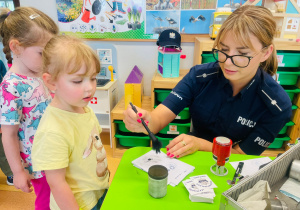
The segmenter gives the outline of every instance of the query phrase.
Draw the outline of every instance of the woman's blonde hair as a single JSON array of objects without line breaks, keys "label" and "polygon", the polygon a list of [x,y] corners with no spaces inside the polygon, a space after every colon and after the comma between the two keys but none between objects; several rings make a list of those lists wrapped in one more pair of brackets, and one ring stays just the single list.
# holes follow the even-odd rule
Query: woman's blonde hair
[{"label": "woman's blonde hair", "polygon": [[261,64],[262,69],[271,75],[275,74],[277,70],[278,64],[275,47],[273,43],[273,39],[276,31],[276,23],[272,14],[267,8],[260,6],[247,5],[241,7],[233,12],[225,21],[222,25],[219,31],[213,47],[217,47],[229,31],[233,33],[235,37],[233,37],[236,42],[240,43],[244,46],[246,46],[253,50],[254,49],[251,43],[250,34],[254,35],[261,43],[265,47],[269,47],[272,43],[274,47],[272,53],[266,61]]},{"label": "woman's blonde hair", "polygon": [[43,59],[43,73],[49,73],[54,81],[63,73],[73,74],[80,70],[83,65],[85,65],[86,69],[85,75],[91,75],[100,72],[100,62],[98,57],[95,51],[78,38],[72,36],[64,35],[57,35],[50,40],[44,48],[42,57]]},{"label": "woman's blonde hair", "polygon": [[18,7],[13,11],[6,10],[6,13],[0,15],[0,33],[2,38],[3,46],[4,46],[3,51],[6,55],[6,58],[10,64],[12,60],[11,51],[9,47],[9,43],[11,39],[15,39],[19,41],[21,46],[28,47],[37,45],[43,41],[46,37],[49,34],[53,35],[57,34],[59,30],[57,25],[55,23],[49,16],[37,9],[29,7]]}]

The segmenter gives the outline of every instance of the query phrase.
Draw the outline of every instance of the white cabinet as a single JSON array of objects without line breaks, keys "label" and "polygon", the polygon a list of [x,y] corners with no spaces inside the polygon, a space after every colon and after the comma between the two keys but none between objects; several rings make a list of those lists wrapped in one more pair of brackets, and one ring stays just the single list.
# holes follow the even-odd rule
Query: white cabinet
[{"label": "white cabinet", "polygon": [[97,87],[94,97],[89,103],[89,106],[92,108],[96,115],[99,121],[100,126],[102,127],[103,131],[105,131],[109,130],[111,137],[111,126],[110,113],[113,108],[116,104],[118,95],[117,90],[117,81],[115,80],[116,81],[111,81],[106,84],[105,86],[101,87]]}]

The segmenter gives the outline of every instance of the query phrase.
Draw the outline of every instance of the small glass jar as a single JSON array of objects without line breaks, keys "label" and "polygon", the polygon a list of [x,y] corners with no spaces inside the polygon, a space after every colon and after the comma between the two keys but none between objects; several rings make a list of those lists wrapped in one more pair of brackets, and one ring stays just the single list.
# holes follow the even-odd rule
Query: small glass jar
[{"label": "small glass jar", "polygon": [[165,196],[167,192],[167,185],[168,171],[166,167],[161,165],[154,165],[150,167],[148,171],[148,191],[150,195],[154,198],[161,198]]}]

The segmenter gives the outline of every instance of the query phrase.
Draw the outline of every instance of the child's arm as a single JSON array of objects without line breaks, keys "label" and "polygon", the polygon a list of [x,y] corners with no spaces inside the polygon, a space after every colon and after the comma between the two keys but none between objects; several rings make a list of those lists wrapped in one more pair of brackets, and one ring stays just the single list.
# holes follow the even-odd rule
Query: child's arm
[{"label": "child's arm", "polygon": [[31,184],[30,182],[31,178],[27,170],[25,170],[22,164],[20,154],[19,138],[18,135],[19,125],[2,125],[2,137],[3,145],[5,153],[7,159],[14,176],[14,185],[17,189],[21,189],[24,192],[31,192],[34,190],[31,188]]},{"label": "child's arm", "polygon": [[63,169],[51,170],[47,170],[45,171],[46,175],[46,178],[49,185],[54,198],[57,204],[60,208],[61,209],[79,209],[79,207],[71,190],[68,184],[65,179],[65,176],[66,170],[64,167]]}]

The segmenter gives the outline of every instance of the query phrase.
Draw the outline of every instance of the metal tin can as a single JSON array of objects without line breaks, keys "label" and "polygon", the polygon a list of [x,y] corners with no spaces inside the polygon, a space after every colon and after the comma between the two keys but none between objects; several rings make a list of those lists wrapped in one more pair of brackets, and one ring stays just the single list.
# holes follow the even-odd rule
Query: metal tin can
[{"label": "metal tin can", "polygon": [[150,167],[148,171],[148,191],[150,195],[154,198],[161,198],[165,196],[167,192],[167,185],[168,171],[166,167],[161,165],[154,165]]}]

